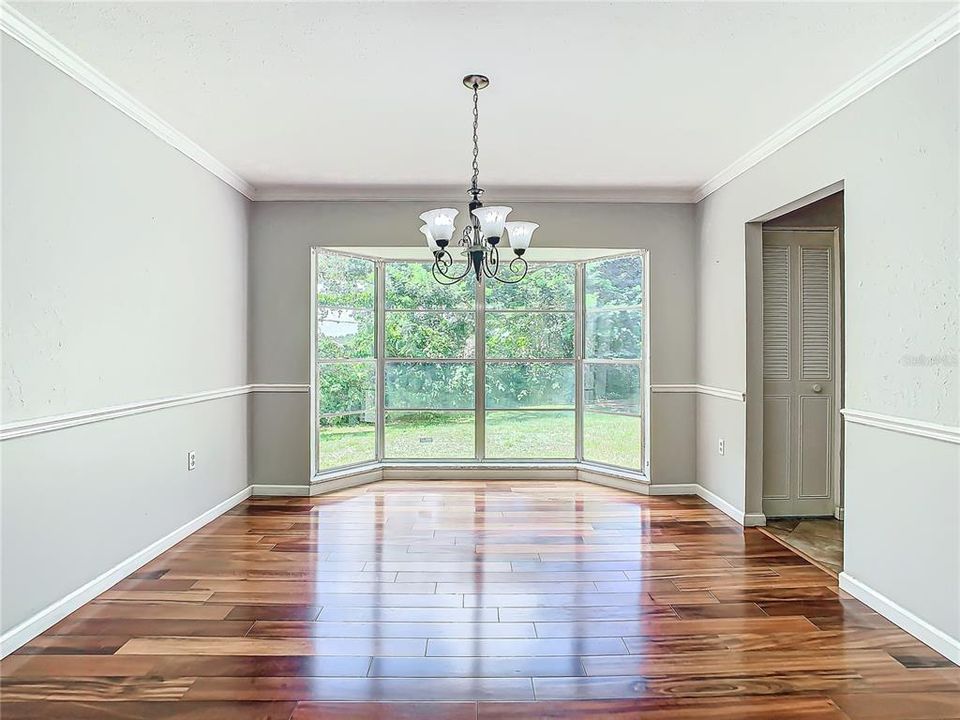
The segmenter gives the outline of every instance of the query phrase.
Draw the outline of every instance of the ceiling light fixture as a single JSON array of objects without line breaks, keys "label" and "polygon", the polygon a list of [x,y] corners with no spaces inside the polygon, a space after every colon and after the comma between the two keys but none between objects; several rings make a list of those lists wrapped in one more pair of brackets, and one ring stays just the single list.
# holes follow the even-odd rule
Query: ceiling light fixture
[{"label": "ceiling light fixture", "polygon": [[[461,274],[453,270],[454,260],[447,248],[456,231],[455,220],[459,211],[454,208],[441,208],[422,213],[419,218],[425,223],[420,229],[434,257],[432,270],[435,280],[447,286],[460,282],[473,272],[479,283],[486,277],[506,283],[518,283],[527,273],[527,263],[523,256],[529,246],[532,234],[540,226],[531,222],[505,222],[512,208],[504,206],[484,206],[480,199],[484,190],[478,186],[479,169],[478,160],[478,91],[487,87],[490,81],[485,75],[471,74],[463,78],[463,84],[473,91],[473,172],[471,186],[468,192],[471,197],[469,204],[470,218],[458,243],[467,259],[466,266]],[[499,255],[499,244],[505,230],[515,256],[508,264],[510,275],[501,272],[502,266]]]}]

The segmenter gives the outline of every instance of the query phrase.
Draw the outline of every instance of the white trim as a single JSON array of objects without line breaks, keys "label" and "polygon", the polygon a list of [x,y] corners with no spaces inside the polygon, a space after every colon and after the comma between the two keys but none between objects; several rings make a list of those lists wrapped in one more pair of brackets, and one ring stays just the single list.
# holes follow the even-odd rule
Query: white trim
[{"label": "white trim", "polygon": [[309,495],[313,496],[360,486],[384,479],[382,467],[367,467],[360,469],[356,469],[349,473],[345,473],[340,476],[325,480],[313,481],[310,486]]},{"label": "white trim", "polygon": [[649,485],[648,490],[648,495],[659,496],[684,495],[698,495],[699,485],[695,483],[689,483],[685,484],[664,484],[660,485],[654,484]]},{"label": "white trim", "polygon": [[252,484],[250,487],[252,497],[294,497],[301,496],[305,497],[310,495],[310,489],[308,485],[288,485],[266,484]]},{"label": "white trim", "polygon": [[248,198],[254,200],[255,190],[253,186],[193,141],[174,128],[120,87],[6,2],[0,2],[0,30],[91,91],[212,174]]},{"label": "white trim", "polygon": [[764,141],[715,175],[697,189],[693,198],[697,203],[750,169],[794,140],[840,111],[897,73],[928,54],[960,33],[960,8],[955,7],[837,90],[818,104],[776,132]]},{"label": "white trim", "polygon": [[[257,201],[278,201],[385,202],[432,202],[463,201],[464,192],[462,186],[430,185],[273,185],[258,188],[253,199]],[[575,202],[594,203],[670,203],[693,204],[695,188],[617,187],[561,186],[497,186],[496,195],[511,202],[568,203]]]},{"label": "white trim", "polygon": [[427,464],[410,463],[386,463],[382,464],[383,480],[576,480],[578,476],[578,465],[574,462],[563,464],[533,464],[482,462],[444,463]]},{"label": "white trim", "polygon": [[699,384],[656,384],[651,386],[651,392],[656,393],[692,393],[723,398],[740,402],[744,402],[747,394],[743,391]]},{"label": "white trim", "polygon": [[87,410],[8,423],[0,426],[0,441],[33,435],[58,430],[175,407],[252,393],[309,393],[309,384],[277,384],[248,384],[130,403],[122,405]]},{"label": "white trim", "polygon": [[275,383],[271,384],[261,383],[249,384],[250,392],[261,393],[308,393],[311,386],[307,383],[302,384],[288,383]]},{"label": "white trim", "polygon": [[839,574],[839,588],[846,592],[924,643],[941,654],[955,664],[960,664],[960,640],[935,627],[869,586],[845,572]]},{"label": "white trim", "polygon": [[55,624],[185,538],[249,497],[252,489],[247,487],[131,556],[3,634],[0,638],[0,657],[6,656]]},{"label": "white trim", "polygon": [[707,502],[723,512],[744,527],[762,526],[766,525],[766,519],[764,514],[760,513],[745,513],[718,495],[698,484],[696,494]]},{"label": "white trim", "polygon": [[250,392],[250,386],[243,385],[157,399],[97,409],[14,422],[0,426],[0,441],[23,437],[108,420],[175,407],[246,394]]},{"label": "white trim", "polygon": [[960,444],[960,427],[942,425],[901,417],[885,415],[871,412],[844,408],[840,412],[846,421],[850,423],[888,430],[895,432],[923,437],[955,444]]}]

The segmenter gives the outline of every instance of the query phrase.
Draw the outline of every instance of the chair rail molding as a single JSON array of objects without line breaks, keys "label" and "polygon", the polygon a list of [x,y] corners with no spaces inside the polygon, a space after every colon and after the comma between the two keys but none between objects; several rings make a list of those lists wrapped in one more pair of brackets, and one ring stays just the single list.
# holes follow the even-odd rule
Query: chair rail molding
[{"label": "chair rail molding", "polygon": [[943,425],[907,418],[887,415],[866,411],[844,408],[840,412],[844,419],[848,423],[883,429],[904,434],[908,434],[935,440],[956,444],[960,444],[960,427]]},{"label": "chair rail molding", "polygon": [[129,403],[120,405],[36,418],[8,423],[0,426],[0,441],[4,441],[104,421],[186,405],[253,393],[309,393],[309,384],[277,383],[275,384],[247,384]]},{"label": "chair rail molding", "polygon": [[744,402],[746,398],[746,394],[744,391],[700,384],[651,384],[651,392],[656,393],[691,393],[722,398],[740,402]]}]

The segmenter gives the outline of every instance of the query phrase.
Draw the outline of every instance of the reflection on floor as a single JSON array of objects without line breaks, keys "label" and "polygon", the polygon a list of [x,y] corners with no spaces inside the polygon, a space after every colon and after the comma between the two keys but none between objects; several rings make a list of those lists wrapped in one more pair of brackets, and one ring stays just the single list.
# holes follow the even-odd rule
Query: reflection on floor
[{"label": "reflection on floor", "polygon": [[0,662],[0,715],[6,720],[555,720],[957,720],[960,701],[960,669],[862,604],[839,593],[835,579],[758,530],[743,527],[696,496],[656,497],[574,482],[470,481],[386,481],[318,496],[251,498],[208,524]]},{"label": "reflection on floor", "polygon": [[830,518],[782,518],[768,520],[766,530],[789,546],[800,551],[835,574],[839,574],[843,566],[843,522]]}]

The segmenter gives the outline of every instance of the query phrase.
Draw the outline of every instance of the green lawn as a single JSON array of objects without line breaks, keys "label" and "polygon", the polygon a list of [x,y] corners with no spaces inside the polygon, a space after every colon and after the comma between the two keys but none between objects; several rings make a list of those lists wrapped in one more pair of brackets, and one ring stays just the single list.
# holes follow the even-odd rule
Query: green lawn
[{"label": "green lawn", "polygon": [[[488,412],[486,425],[487,457],[502,459],[572,459],[574,452],[574,415],[572,411],[531,412],[527,411]],[[385,433],[385,456],[391,459],[472,459],[474,455],[474,430],[473,413],[408,413],[388,412]],[[640,468],[641,419],[635,417],[585,412],[584,454],[587,459],[636,469]],[[322,427],[320,434],[320,465],[322,469],[374,459],[374,425]]]}]

